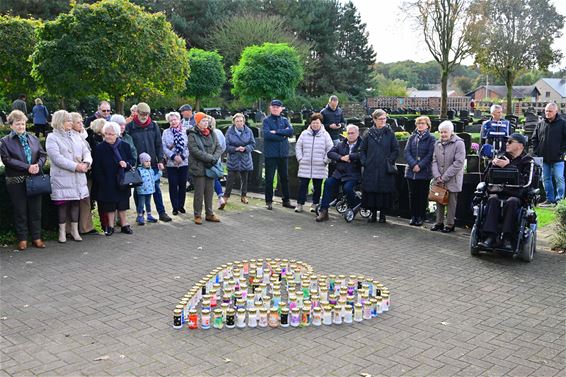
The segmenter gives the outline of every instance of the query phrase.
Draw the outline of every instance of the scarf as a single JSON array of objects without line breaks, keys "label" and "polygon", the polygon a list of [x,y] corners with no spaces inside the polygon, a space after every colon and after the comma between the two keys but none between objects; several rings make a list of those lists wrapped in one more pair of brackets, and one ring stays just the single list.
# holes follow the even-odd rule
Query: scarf
[{"label": "scarf", "polygon": [[313,136],[316,136],[317,134],[320,130],[319,128],[319,130],[315,130],[311,128],[311,130],[313,134]]},{"label": "scarf", "polygon": [[206,137],[208,137],[209,136],[211,132],[210,128],[206,128],[203,130],[199,128],[198,131],[199,129],[200,134]]},{"label": "scarf", "polygon": [[417,135],[417,139],[419,142],[430,132],[427,130],[421,133],[417,131],[416,133]]},{"label": "scarf", "polygon": [[133,121],[134,121],[136,125],[140,126],[141,128],[145,128],[149,126],[152,121],[149,115],[146,121],[142,123],[139,119],[138,115],[136,113],[133,117]]},{"label": "scarf", "polygon": [[24,151],[25,157],[28,164],[31,164],[32,160],[32,151],[28,141],[27,135],[26,131],[21,134],[17,134],[14,132],[15,135],[17,135]]},{"label": "scarf", "polygon": [[[179,128],[171,128],[173,135],[175,147],[175,151],[174,149],[175,155],[179,156],[184,160],[186,156],[184,155],[185,147],[185,141],[183,137],[183,133],[181,127],[177,127]],[[174,155],[173,158],[175,157]]]},{"label": "scarf", "polygon": [[[116,141],[114,144],[112,144],[106,143],[111,147],[115,161],[118,163],[123,160],[119,150],[119,147],[122,142],[118,137]],[[121,182],[124,177],[124,169],[119,166],[118,173],[118,182]]]}]

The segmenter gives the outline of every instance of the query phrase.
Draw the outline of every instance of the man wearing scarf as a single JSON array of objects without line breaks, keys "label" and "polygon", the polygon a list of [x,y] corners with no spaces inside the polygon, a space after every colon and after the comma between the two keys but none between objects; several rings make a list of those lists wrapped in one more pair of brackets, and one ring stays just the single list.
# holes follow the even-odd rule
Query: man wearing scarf
[{"label": "man wearing scarf", "polygon": [[[152,166],[155,174],[164,169],[163,161],[163,151],[160,127],[150,117],[150,108],[147,103],[139,102],[137,110],[137,114],[133,115],[133,120],[126,127],[126,131],[132,138],[138,153],[146,153],[151,156]],[[168,222],[172,220],[165,211],[160,186],[160,180],[155,181],[155,191],[153,195],[154,201],[161,221]],[[137,195],[133,196],[137,205]]]}]

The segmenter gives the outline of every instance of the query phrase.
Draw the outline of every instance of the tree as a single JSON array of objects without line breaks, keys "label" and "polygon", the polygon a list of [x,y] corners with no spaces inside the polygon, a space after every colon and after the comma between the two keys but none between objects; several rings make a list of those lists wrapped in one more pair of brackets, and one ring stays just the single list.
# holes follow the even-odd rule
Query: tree
[{"label": "tree", "polygon": [[403,97],[407,96],[407,84],[404,80],[396,79],[392,80],[387,78],[381,73],[375,72],[372,78],[372,87],[373,85],[372,95],[377,96],[382,96]]},{"label": "tree", "polygon": [[222,87],[226,80],[226,77],[222,62],[222,57],[216,51],[206,51],[194,48],[189,51],[188,55],[190,71],[190,76],[186,83],[186,94],[195,98],[195,103],[196,111],[200,111],[200,102],[201,98],[209,96],[214,96],[219,94]]},{"label": "tree", "polygon": [[2,43],[0,50],[0,96],[8,96],[12,94],[33,92],[36,88],[35,82],[31,75],[32,65],[30,59],[37,42],[36,30],[41,24],[39,21],[17,17],[7,16],[0,16],[0,39]]},{"label": "tree", "polygon": [[441,73],[441,117],[446,117],[447,113],[447,87],[449,74],[459,62],[469,54],[469,48],[467,44],[465,36],[469,21],[468,5],[470,0],[416,0],[410,4],[410,7],[416,10],[414,17],[416,21],[423,33],[424,40],[435,61],[440,65]]},{"label": "tree", "polygon": [[238,65],[232,67],[232,80],[233,86],[232,93],[237,96],[247,99],[255,100],[258,99],[268,99],[276,97],[284,99],[292,96],[296,88],[303,76],[303,68],[301,65],[299,56],[296,50],[286,44],[281,44],[265,43],[261,46],[250,46],[244,49]]},{"label": "tree", "polygon": [[76,6],[67,14],[62,14],[55,20],[46,23],[39,33],[40,39],[33,55],[33,74],[49,91],[64,98],[74,97],[91,94],[106,94],[114,98],[116,111],[123,114],[123,102],[125,97],[134,95],[141,96],[151,93],[163,93],[167,91],[181,91],[184,87],[189,71],[185,42],[173,32],[171,26],[161,13],[151,14],[126,0],[104,0],[91,5],[82,4]]},{"label": "tree", "polygon": [[464,76],[459,76],[454,78],[453,82],[456,87],[459,88],[463,95],[464,94],[469,93],[473,88],[474,80],[471,78]]},{"label": "tree", "polygon": [[555,38],[559,38],[562,34],[561,30],[564,25],[564,17],[557,12],[555,7],[546,0],[480,0],[473,7],[474,20],[470,28],[468,39],[475,55],[475,60],[486,72],[495,74],[503,79],[507,88],[507,112],[512,114],[512,88],[516,78],[521,72],[536,68],[543,70],[555,62],[561,61],[562,53],[558,50],[553,50],[552,45]]},{"label": "tree", "polygon": [[57,17],[61,13],[70,11],[70,0],[51,0],[47,1],[43,0],[2,0],[0,3],[0,13],[4,13],[25,18],[32,18],[46,20],[51,20]]}]

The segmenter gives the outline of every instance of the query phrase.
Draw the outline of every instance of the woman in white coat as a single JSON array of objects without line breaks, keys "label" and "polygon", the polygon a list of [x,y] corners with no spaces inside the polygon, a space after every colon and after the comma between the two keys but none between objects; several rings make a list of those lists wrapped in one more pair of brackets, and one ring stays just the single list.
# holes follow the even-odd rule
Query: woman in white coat
[{"label": "woman in white coat", "polygon": [[54,132],[48,135],[46,142],[46,148],[51,164],[50,172],[52,189],[51,198],[58,207],[59,229],[59,242],[66,242],[65,224],[69,215],[71,224],[71,235],[75,241],[81,241],[78,228],[80,200],[89,196],[86,174],[92,163],[92,158],[88,147],[79,134],[72,131],[73,121],[71,114],[64,110],[59,110],[53,114],[52,125]]},{"label": "woman in white coat", "polygon": [[330,160],[326,155],[334,145],[331,138],[322,125],[323,116],[319,113],[315,113],[311,115],[309,127],[301,133],[296,144],[296,157],[299,163],[298,175],[300,182],[296,209],[295,207],[295,212],[302,212],[306,200],[309,183],[312,179],[314,189],[313,192],[313,203],[311,207],[311,213],[320,201],[322,184],[323,179],[328,178],[328,171],[327,166]]}]

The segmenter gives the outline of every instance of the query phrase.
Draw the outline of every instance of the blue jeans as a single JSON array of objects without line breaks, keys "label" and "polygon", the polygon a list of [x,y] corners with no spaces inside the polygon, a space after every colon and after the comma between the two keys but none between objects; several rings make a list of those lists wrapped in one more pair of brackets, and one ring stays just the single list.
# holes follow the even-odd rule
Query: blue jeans
[{"label": "blue jeans", "polygon": [[546,194],[547,200],[552,203],[555,203],[559,201],[564,198],[565,190],[564,167],[564,160],[559,162],[551,163],[543,163],[543,174],[544,186]]},{"label": "blue jeans", "polygon": [[169,193],[172,206],[174,211],[184,208],[186,195],[186,186],[188,174],[188,166],[181,166],[177,167],[167,167],[168,178],[169,186]]},{"label": "blue jeans", "polygon": [[[162,194],[160,187],[160,180],[156,180],[158,181],[155,181],[155,192],[153,193],[153,197],[156,207],[158,214],[166,213],[165,212],[165,208],[163,203]],[[157,175],[159,172],[158,168],[153,168],[155,174]]]},{"label": "blue jeans", "polygon": [[222,186],[219,179],[217,177],[214,181],[214,190],[217,196],[222,197],[220,196],[224,196],[224,195],[223,191]]},{"label": "blue jeans", "polygon": [[338,187],[342,182],[342,188],[347,198],[348,206],[349,208],[353,208],[359,204],[359,200],[356,196],[354,190],[357,183],[355,180],[342,181],[333,177],[328,177],[325,182],[321,205],[321,209],[328,209],[331,202],[336,195]]},{"label": "blue jeans", "polygon": [[[297,202],[299,204],[304,205],[306,201],[308,188],[311,178],[303,178],[299,177],[300,184]],[[321,195],[322,183],[323,179],[313,179],[313,191],[312,200],[315,205],[319,203]]]},{"label": "blue jeans", "polygon": [[275,173],[277,170],[282,192],[282,198],[283,202],[288,202],[290,198],[289,192],[288,179],[288,161],[287,157],[277,157],[273,158],[265,158],[265,199],[266,203],[271,203],[273,198],[273,185]]},{"label": "blue jeans", "polygon": [[138,215],[142,215],[144,212],[144,204],[145,206],[145,210],[147,214],[151,213],[151,194],[136,194],[137,199],[136,204],[136,208]]}]

